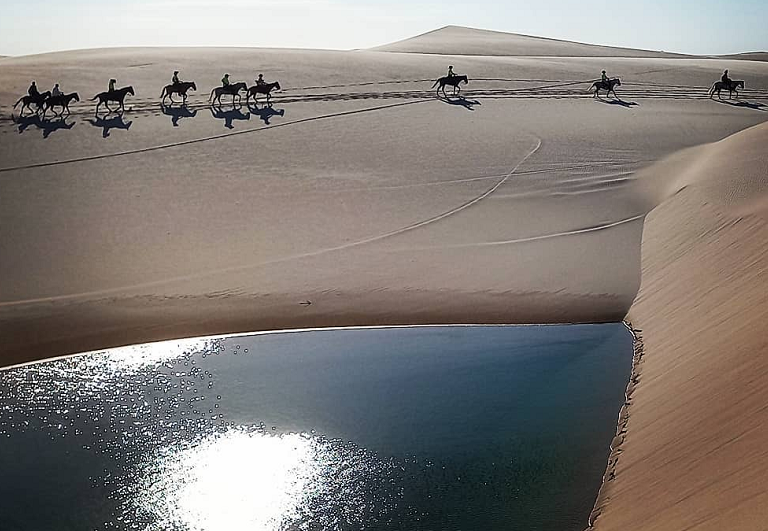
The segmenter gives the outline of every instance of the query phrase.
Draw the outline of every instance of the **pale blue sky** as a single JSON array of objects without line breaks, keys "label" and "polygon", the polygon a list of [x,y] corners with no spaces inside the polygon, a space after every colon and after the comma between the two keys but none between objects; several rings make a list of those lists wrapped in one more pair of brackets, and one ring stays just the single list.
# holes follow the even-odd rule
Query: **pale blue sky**
[{"label": "pale blue sky", "polygon": [[441,0],[437,1],[371,0],[2,0],[0,23],[0,55],[19,55],[69,49],[121,46],[252,46],[350,49],[369,47],[405,38],[450,24],[490,29],[592,43],[699,54],[721,54],[747,51],[768,50],[768,0],[629,0],[612,2],[576,0]]}]

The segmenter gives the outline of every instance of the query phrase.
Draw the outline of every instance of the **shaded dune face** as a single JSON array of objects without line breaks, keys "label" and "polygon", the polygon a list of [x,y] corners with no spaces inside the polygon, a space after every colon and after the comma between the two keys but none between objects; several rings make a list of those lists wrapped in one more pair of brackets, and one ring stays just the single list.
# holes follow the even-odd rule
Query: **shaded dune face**
[{"label": "shaded dune face", "polygon": [[[438,101],[430,87],[447,66],[447,58],[422,54],[226,49],[91,50],[6,59],[0,78],[0,108],[10,107],[34,77],[42,87],[58,81],[65,91],[78,90],[82,100],[73,104],[69,130],[41,130],[38,126],[0,118],[0,256],[0,356],[3,364],[144,341],[244,331],[327,326],[467,323],[597,322],[621,320],[634,300],[640,281],[640,244],[644,214],[679,187],[677,177],[655,181],[656,170],[643,173],[654,161],[689,147],[721,139],[766,119],[761,111],[708,101],[705,88],[723,62],[699,59],[479,57],[451,59],[458,72],[470,74],[466,100]],[[252,80],[254,64],[282,86],[271,106],[208,108],[207,97],[226,68],[234,80]],[[124,114],[94,117],[92,97],[113,77],[135,89]],[[199,87],[184,112],[159,108],[159,93],[175,68]],[[601,67],[626,79],[619,92],[627,106],[593,100],[587,89]],[[739,62],[739,70],[751,79],[746,97],[757,105],[768,86],[768,71],[762,63]]]}]

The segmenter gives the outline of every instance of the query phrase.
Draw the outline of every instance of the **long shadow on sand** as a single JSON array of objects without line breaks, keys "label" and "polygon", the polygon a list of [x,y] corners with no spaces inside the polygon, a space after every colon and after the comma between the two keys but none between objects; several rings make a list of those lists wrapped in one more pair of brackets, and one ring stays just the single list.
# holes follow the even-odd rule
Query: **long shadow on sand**
[{"label": "long shadow on sand", "polygon": [[763,112],[768,112],[768,105],[761,103],[742,100],[736,102],[729,100],[713,99],[716,103],[733,106],[734,107],[748,108],[753,110],[757,110]]},{"label": "long shadow on sand", "polygon": [[270,119],[274,116],[278,116],[283,117],[285,113],[285,109],[274,109],[271,104],[264,105],[260,109],[256,104],[252,104],[248,103],[248,109],[251,114],[258,116],[266,125],[270,124]]},{"label": "long shadow on sand", "polygon": [[640,105],[636,102],[628,101],[621,100],[620,98],[614,99],[609,99],[595,98],[598,102],[611,105],[616,105],[627,108]]},{"label": "long shadow on sand", "polygon": [[75,126],[75,122],[67,122],[65,117],[61,117],[53,119],[44,119],[36,114],[27,116],[12,117],[13,122],[18,125],[18,130],[19,134],[24,133],[29,127],[33,126],[43,131],[43,138],[47,139],[52,132],[62,129],[68,130]]},{"label": "long shadow on sand", "polygon": [[209,108],[213,118],[224,120],[225,127],[229,129],[234,129],[233,121],[246,121],[250,120],[250,112],[242,113],[240,105],[230,110],[224,110],[219,107],[212,105]]},{"label": "long shadow on sand", "polygon": [[179,121],[184,118],[194,118],[197,113],[197,109],[191,110],[185,105],[179,107],[167,106],[161,103],[161,109],[163,114],[171,117],[171,121],[174,128],[179,126]]},{"label": "long shadow on sand", "polygon": [[446,104],[460,106],[466,108],[467,110],[474,111],[474,106],[482,104],[477,100],[469,100],[462,96],[457,96],[455,97],[439,97],[438,99]]},{"label": "long shadow on sand", "polygon": [[122,129],[128,131],[133,122],[132,120],[124,121],[122,112],[113,116],[107,115],[103,117],[98,116],[87,120],[92,126],[102,128],[102,138],[109,138],[111,129]]}]

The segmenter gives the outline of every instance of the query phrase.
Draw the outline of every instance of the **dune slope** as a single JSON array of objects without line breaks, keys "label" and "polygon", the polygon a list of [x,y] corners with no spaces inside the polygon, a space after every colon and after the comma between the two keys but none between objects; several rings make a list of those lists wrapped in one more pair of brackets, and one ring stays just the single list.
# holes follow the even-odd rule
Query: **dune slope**
[{"label": "dune slope", "polygon": [[768,410],[764,391],[768,383],[768,335],[764,332],[768,314],[768,223],[762,206],[768,194],[768,126],[764,124],[740,133],[721,142],[689,150],[675,159],[648,169],[662,181],[671,182],[672,197],[648,214],[643,236],[641,289],[629,315],[634,326],[641,329],[646,353],[638,368],[639,378],[630,401],[626,431],[619,436],[618,460],[598,500],[596,530],[762,530],[768,515],[768,489],[764,488],[768,465]]},{"label": "dune slope", "polygon": [[681,54],[579,43],[554,39],[456,26],[448,26],[415,37],[373,48],[378,51],[449,55],[525,56],[599,57],[686,57]]}]

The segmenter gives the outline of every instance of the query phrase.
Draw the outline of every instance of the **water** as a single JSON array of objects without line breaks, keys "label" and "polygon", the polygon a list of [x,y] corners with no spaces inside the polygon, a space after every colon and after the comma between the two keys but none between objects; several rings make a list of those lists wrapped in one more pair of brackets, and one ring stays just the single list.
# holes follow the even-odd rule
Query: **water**
[{"label": "water", "polygon": [[379,529],[428,530],[583,530],[599,487],[631,365],[631,337],[621,324],[559,327],[472,327],[321,331],[162,343],[107,351],[0,372],[0,520],[3,530],[188,530],[193,531]]}]

